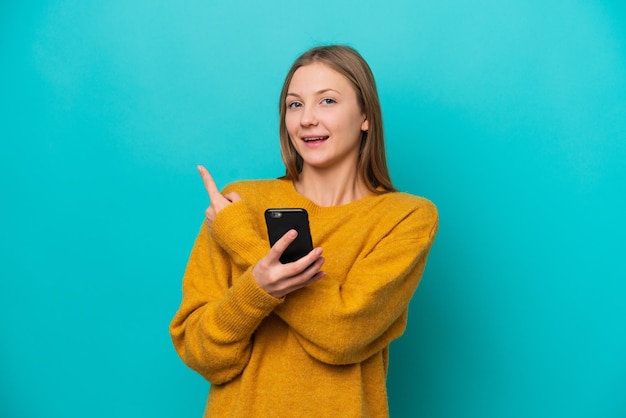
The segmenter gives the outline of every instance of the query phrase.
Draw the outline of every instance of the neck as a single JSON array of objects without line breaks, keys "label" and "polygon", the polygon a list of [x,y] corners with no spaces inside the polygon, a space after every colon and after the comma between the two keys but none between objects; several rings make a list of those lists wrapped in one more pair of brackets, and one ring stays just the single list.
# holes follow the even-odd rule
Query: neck
[{"label": "neck", "polygon": [[298,180],[294,182],[295,189],[301,194],[318,205],[323,207],[344,205],[353,202],[366,196],[371,193],[363,181],[357,174],[356,167],[341,171],[337,170],[325,170],[305,165],[300,175]]}]

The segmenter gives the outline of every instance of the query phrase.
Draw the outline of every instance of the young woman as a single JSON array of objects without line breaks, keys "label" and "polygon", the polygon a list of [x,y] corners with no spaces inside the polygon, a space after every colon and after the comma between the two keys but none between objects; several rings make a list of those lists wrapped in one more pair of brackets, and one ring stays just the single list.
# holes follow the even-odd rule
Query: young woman
[{"label": "young woman", "polygon": [[[409,301],[418,285],[438,227],[437,208],[428,200],[396,191],[390,181],[385,158],[381,109],[371,68],[355,50],[345,46],[324,46],[309,50],[295,61],[285,80],[280,97],[280,146],[287,174],[279,179],[235,182],[220,192],[206,169],[198,167],[211,201],[203,224],[192,251],[183,280],[183,301],[169,328],[175,348],[184,362],[211,382],[205,416],[216,417],[388,417],[386,382],[389,343],[405,331]],[[297,233],[291,229],[270,249],[264,222],[264,210],[274,207],[299,207],[308,210],[315,249],[295,262],[283,264],[278,259]]]}]

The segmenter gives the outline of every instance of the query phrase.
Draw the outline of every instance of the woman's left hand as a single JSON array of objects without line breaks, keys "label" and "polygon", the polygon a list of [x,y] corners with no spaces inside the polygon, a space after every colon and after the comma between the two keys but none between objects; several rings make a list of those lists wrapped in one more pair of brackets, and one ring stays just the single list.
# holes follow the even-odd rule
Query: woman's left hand
[{"label": "woman's left hand", "polygon": [[218,212],[231,203],[242,200],[238,193],[234,192],[223,195],[221,194],[208,170],[204,166],[200,165],[197,168],[202,178],[206,190],[209,196],[210,204],[205,211],[206,219],[210,227],[211,226]]}]

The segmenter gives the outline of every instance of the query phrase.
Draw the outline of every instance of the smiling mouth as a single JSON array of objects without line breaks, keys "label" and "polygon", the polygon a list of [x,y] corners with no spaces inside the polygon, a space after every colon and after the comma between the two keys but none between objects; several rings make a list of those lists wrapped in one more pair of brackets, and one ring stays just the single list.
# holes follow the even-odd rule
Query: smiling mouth
[{"label": "smiling mouth", "polygon": [[303,138],[304,142],[308,143],[311,142],[318,142],[326,140],[330,137],[327,136],[322,136],[318,137],[311,137]]}]

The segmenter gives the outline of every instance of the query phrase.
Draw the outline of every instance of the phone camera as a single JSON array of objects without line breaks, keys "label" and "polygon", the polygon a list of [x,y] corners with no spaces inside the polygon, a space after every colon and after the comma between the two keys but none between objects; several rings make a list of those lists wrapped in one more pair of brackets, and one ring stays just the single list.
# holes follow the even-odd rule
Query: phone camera
[{"label": "phone camera", "polygon": [[281,218],[282,216],[282,212],[272,212],[271,214],[272,218]]}]

